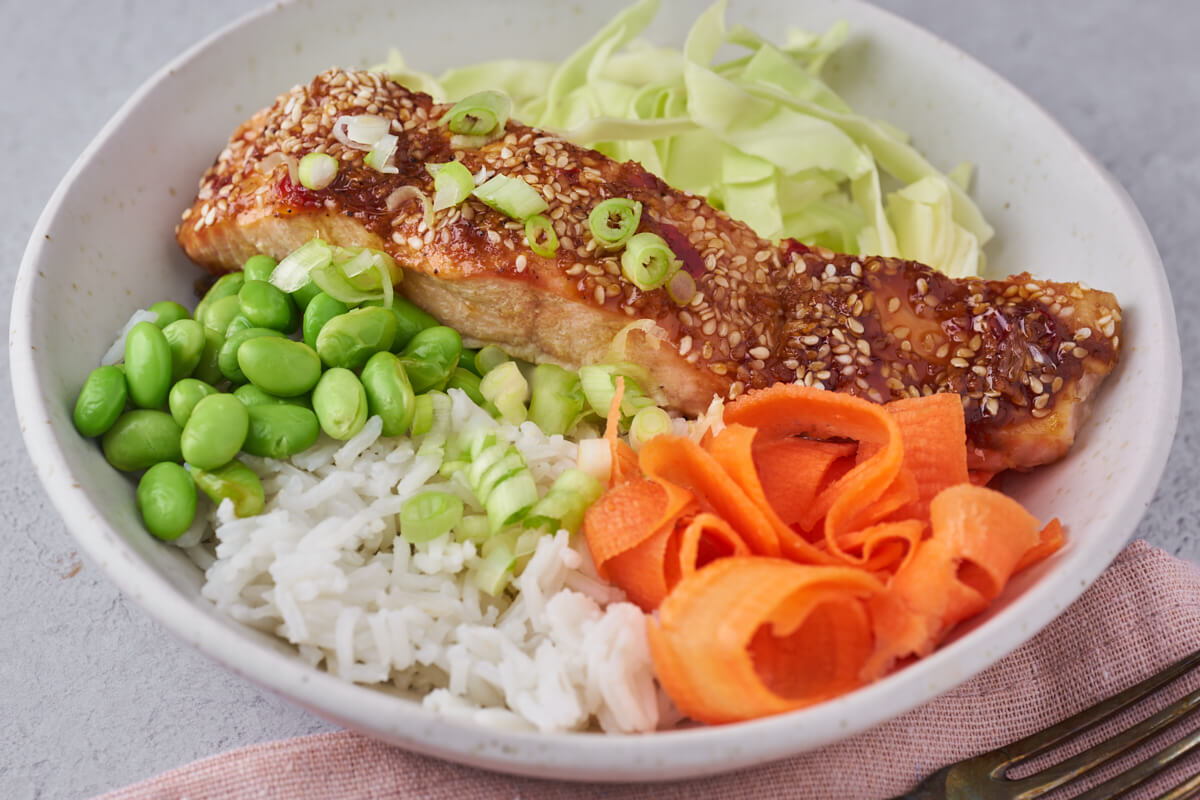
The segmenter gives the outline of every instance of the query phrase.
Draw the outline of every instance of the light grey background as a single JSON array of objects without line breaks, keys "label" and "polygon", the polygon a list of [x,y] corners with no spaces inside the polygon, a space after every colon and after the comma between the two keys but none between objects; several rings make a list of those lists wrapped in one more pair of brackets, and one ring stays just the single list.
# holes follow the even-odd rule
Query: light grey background
[{"label": "light grey background", "polygon": [[[331,729],[330,725],[237,677],[178,643],[108,582],[78,551],[37,482],[15,424],[11,395],[0,388],[0,436],[0,752],[0,798],[85,797],[239,745]],[[1200,5],[1185,0],[1040,2],[884,0],[881,4],[948,39],[1003,75],[1050,111],[1127,188],[1149,224],[1168,270],[1187,365],[1196,359],[1200,232],[1200,54]],[[180,50],[252,8],[234,0],[191,2],[48,0],[30,3],[2,0],[0,62],[0,288],[8,298],[29,231],[50,194],[79,152],[134,89]],[[1200,474],[1197,376],[1185,373],[1183,413],[1163,484],[1136,535],[1180,556],[1200,563],[1200,537],[1194,531],[1200,496],[1193,488]],[[8,330],[8,302],[0,303],[0,329]],[[7,350],[0,365],[9,384]]]}]

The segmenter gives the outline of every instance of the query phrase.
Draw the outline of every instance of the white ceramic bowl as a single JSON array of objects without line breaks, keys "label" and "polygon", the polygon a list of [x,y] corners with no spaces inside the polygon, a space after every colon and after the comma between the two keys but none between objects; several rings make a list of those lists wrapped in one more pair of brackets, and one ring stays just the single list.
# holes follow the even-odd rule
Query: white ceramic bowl
[{"label": "white ceramic bowl", "polygon": [[[989,252],[993,275],[1024,270],[1113,290],[1125,308],[1123,362],[1104,388],[1091,421],[1067,459],[1007,486],[1038,517],[1060,516],[1068,528],[1068,547],[1016,579],[995,606],[933,655],[871,686],[811,709],[744,724],[633,736],[520,734],[488,730],[444,719],[411,701],[346,683],[305,666],[286,645],[222,617],[198,594],[202,574],[179,552],[148,537],[137,520],[131,483],[107,465],[95,444],[78,436],[70,423],[74,394],[132,310],[159,299],[189,297],[196,271],[179,252],[171,232],[199,179],[237,123],[282,91],[331,65],[358,66],[380,61],[390,46],[400,46],[413,65],[436,72],[459,60],[511,55],[561,57],[613,12],[605,4],[491,3],[451,0],[436,3],[352,2],[275,4],[197,45],[148,81],[102,130],[59,185],[32,234],[16,284],[12,317],[11,364],[20,423],[41,479],[75,537],[111,578],[175,634],[232,669],[333,721],[412,750],[504,771],[576,779],[667,779],[732,769],[830,743],[908,710],[980,671],[1038,631],[1081,593],[1121,549],[1145,510],[1163,470],[1178,415],[1181,365],[1172,308],[1161,264],[1143,222],[1125,194],[1046,114],[1004,81],[949,45],[902,20],[852,0],[761,0],[736,4],[729,17],[767,32],[787,22],[818,30],[840,18],[850,21],[854,39],[829,67],[830,79],[854,105],[909,129],[919,146],[943,167],[968,157],[978,165],[977,198],[998,232]],[[651,32],[653,38],[677,44],[700,5],[667,4]]]}]

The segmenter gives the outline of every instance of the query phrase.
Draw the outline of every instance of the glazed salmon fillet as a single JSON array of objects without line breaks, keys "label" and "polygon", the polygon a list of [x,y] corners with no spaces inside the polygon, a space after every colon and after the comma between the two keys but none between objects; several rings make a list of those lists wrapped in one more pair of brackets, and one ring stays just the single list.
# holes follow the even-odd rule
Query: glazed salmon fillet
[{"label": "glazed salmon fillet", "polygon": [[[771,243],[697,196],[673,189],[636,163],[619,163],[553,134],[510,121],[500,138],[478,147],[455,147],[441,118],[449,108],[375,73],[331,70],[286,93],[240,126],[202,179],[195,203],[183,213],[177,239],[189,257],[213,273],[235,270],[256,252],[281,258],[316,235],[342,246],[364,246],[387,251],[404,270],[398,290],[475,344],[494,343],[516,357],[571,367],[607,361],[631,362],[650,378],[647,392],[689,416],[704,412],[715,396],[727,398],[777,382],[799,382],[882,401],[938,392],[962,395],[973,469],[1028,469],[1066,454],[1100,382],[1118,363],[1121,309],[1110,293],[1018,275],[1004,280],[952,279],[913,261],[837,254],[791,241]],[[589,232],[588,215],[599,202],[615,196],[642,203],[640,230],[662,235],[697,286],[691,299],[680,305],[663,289],[641,290],[622,276],[619,253],[599,248]],[[475,174],[521,177],[544,197],[560,245],[550,258],[537,255],[526,240],[524,225],[472,198],[428,218],[417,191],[431,199],[434,181],[426,166],[455,160]],[[364,114],[384,117],[399,140],[391,174],[364,164],[365,153],[334,134],[339,118]],[[338,176],[322,191],[307,190],[290,179],[288,160],[321,151],[339,160]]]}]

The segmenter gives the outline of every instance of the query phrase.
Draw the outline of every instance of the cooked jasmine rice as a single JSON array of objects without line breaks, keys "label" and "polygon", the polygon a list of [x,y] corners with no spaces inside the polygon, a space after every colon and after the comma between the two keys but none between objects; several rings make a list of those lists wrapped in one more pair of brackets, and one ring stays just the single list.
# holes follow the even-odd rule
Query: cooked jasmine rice
[{"label": "cooked jasmine rice", "polygon": [[[492,726],[553,731],[598,727],[611,733],[653,730],[670,710],[655,684],[641,611],[597,576],[582,538],[563,531],[542,537],[531,559],[506,593],[495,599],[478,590],[465,569],[480,560],[474,545],[448,536],[414,546],[398,536],[397,516],[404,501],[421,490],[436,489],[459,495],[470,513],[482,510],[464,481],[439,476],[441,455],[421,450],[426,437],[381,439],[379,418],[372,418],[361,433],[345,443],[327,439],[286,461],[243,457],[263,481],[268,503],[262,515],[238,520],[227,500],[179,541],[205,571],[203,595],[231,617],[292,642],[306,661],[356,683],[390,685],[422,696],[425,706]],[[516,426],[496,423],[461,391],[452,390],[449,425],[453,432],[484,424],[521,451],[543,495],[560,473],[575,464],[577,445],[561,436],[546,437],[532,422]]]}]

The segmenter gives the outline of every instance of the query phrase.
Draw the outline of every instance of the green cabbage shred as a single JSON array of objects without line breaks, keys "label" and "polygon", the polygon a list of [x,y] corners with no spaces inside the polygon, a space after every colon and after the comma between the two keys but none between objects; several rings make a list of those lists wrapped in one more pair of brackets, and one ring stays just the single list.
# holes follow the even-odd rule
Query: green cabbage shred
[{"label": "green cabbage shred", "polygon": [[[485,89],[504,90],[513,100],[513,117],[598,150],[618,160],[636,160],[675,187],[707,197],[710,203],[750,225],[760,236],[773,240],[791,238],[837,251],[917,259],[953,277],[979,275],[984,266],[983,246],[994,233],[966,192],[971,170],[967,163],[943,174],[908,144],[908,136],[890,124],[855,113],[819,76],[824,65],[846,40],[849,26],[840,22],[821,34],[790,28],[779,46],[741,26],[725,27],[725,2],[715,3],[695,21],[681,49],[657,47],[637,38],[658,11],[658,0],[640,0],[618,14],[577,51],[560,63],[509,58],[453,69],[438,78],[410,69],[395,49],[378,69],[408,86],[448,102]],[[716,61],[719,50],[732,48],[740,54],[730,60]]]}]

